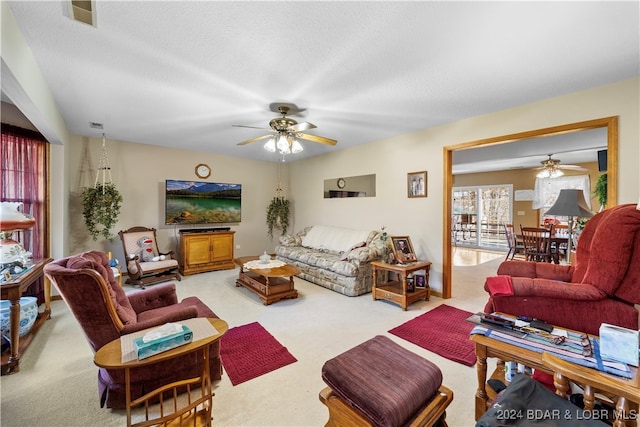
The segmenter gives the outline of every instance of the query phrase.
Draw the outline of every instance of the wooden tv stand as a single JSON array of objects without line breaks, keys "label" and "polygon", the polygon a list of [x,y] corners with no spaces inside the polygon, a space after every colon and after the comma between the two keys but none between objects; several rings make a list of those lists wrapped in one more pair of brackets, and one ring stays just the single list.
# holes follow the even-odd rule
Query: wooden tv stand
[{"label": "wooden tv stand", "polygon": [[179,258],[180,274],[186,275],[217,270],[234,269],[235,265],[233,261],[234,255],[234,231],[217,231],[197,232],[185,232],[180,234],[180,245]]}]

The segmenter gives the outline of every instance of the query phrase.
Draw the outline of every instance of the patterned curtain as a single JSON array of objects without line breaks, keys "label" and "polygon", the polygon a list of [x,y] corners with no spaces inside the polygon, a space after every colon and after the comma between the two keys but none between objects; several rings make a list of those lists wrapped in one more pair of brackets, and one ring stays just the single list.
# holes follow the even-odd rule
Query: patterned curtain
[{"label": "patterned curtain", "polygon": [[[47,163],[48,143],[40,133],[2,123],[1,135],[0,161],[1,165],[0,184],[1,190],[0,201],[20,202],[24,203],[20,211],[32,215],[36,220],[36,224],[32,229],[14,233],[13,238],[21,243],[27,251],[32,252],[34,260],[49,256],[48,235],[47,176],[48,178]],[[43,292],[43,284],[37,284],[29,293],[40,297]]]}]

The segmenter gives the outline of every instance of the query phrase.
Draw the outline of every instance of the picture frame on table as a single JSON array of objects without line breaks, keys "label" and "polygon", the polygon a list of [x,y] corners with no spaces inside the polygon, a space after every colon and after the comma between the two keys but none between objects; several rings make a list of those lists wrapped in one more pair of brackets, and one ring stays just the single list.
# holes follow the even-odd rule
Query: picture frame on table
[{"label": "picture frame on table", "polygon": [[391,236],[391,240],[393,253],[395,259],[398,264],[404,264],[418,261],[409,236]]},{"label": "picture frame on table", "polygon": [[426,279],[426,275],[422,274],[414,274],[413,279],[414,277],[414,284],[415,288],[426,288],[427,286]]},{"label": "picture frame on table", "polygon": [[408,173],[407,178],[407,193],[409,198],[427,197],[427,171],[421,171],[417,172],[412,172]]},{"label": "picture frame on table", "polygon": [[407,292],[414,292],[415,290],[414,277],[408,277],[406,278],[407,288]]}]

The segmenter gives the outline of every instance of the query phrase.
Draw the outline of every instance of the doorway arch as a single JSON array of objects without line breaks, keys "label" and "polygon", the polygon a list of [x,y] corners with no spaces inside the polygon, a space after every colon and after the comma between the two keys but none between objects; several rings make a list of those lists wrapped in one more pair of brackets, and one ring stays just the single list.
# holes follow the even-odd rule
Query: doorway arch
[{"label": "doorway arch", "polygon": [[608,180],[607,205],[612,206],[617,205],[617,179],[618,175],[617,168],[618,146],[618,116],[608,117],[550,127],[467,142],[443,147],[443,170],[444,202],[443,215],[444,219],[443,236],[443,286],[442,297],[446,299],[452,297],[452,282],[451,278],[452,270],[452,248],[450,234],[452,223],[452,203],[451,196],[453,183],[452,164],[454,151],[463,150],[485,146],[498,145],[528,139],[572,133],[599,128],[607,128],[607,168]]}]

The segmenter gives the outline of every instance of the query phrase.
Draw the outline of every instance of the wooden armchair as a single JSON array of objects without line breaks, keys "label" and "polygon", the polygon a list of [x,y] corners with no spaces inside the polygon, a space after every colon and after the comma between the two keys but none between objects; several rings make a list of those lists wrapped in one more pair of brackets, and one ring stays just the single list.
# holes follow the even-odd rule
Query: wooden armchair
[{"label": "wooden armchair", "polygon": [[162,282],[173,279],[180,281],[179,266],[178,261],[175,259],[173,251],[162,253],[158,250],[156,235],[156,229],[137,226],[121,231],[118,233],[122,241],[127,266],[128,278],[127,282],[144,288],[148,284]]}]

